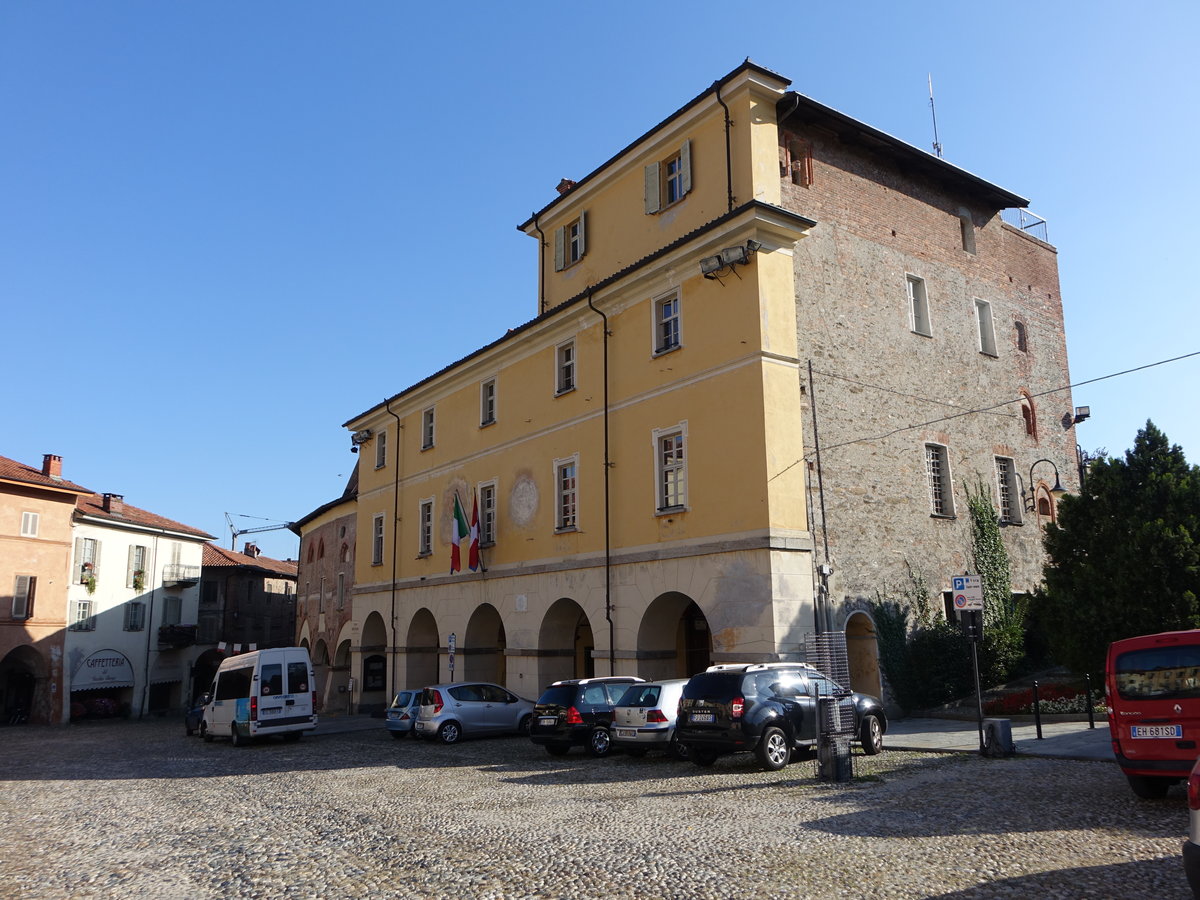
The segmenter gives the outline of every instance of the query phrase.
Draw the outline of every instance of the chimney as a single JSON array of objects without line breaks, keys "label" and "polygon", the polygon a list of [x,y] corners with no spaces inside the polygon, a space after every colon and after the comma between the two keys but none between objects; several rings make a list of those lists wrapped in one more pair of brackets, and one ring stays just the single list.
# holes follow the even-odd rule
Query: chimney
[{"label": "chimney", "polygon": [[252,542],[246,542],[244,549],[244,554],[252,558],[257,558],[260,554],[260,550],[256,543]]},{"label": "chimney", "polygon": [[564,178],[560,182],[556,187],[557,192],[561,195],[567,193],[577,185],[577,182]]},{"label": "chimney", "polygon": [[45,454],[43,458],[42,474],[52,478],[60,479],[62,470],[62,457],[50,454]]},{"label": "chimney", "polygon": [[116,515],[123,515],[123,495],[108,493],[104,493],[102,496],[104,511]]}]

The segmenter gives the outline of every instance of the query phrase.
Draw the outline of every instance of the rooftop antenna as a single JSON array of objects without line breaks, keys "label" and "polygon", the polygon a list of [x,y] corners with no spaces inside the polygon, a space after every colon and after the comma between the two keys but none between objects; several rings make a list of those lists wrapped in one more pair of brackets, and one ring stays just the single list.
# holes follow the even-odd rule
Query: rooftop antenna
[{"label": "rooftop antenna", "polygon": [[939,159],[943,158],[942,146],[938,139],[936,112],[931,73],[928,73],[928,80],[931,114],[932,114],[934,138],[933,145],[933,149],[936,155]]}]

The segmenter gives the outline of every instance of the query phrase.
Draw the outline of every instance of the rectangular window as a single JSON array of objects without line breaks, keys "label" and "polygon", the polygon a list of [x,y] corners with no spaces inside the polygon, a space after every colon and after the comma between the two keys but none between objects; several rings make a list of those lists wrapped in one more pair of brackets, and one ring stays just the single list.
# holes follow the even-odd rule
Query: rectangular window
[{"label": "rectangular window", "polygon": [[182,598],[177,595],[168,595],[163,598],[162,618],[161,625],[177,625],[181,624],[181,616]]},{"label": "rectangular window", "polygon": [[479,485],[480,544],[487,546],[494,545],[496,541],[496,486],[494,482]]},{"label": "rectangular window", "polygon": [[576,529],[577,525],[577,458],[574,457],[568,460],[555,460],[556,507],[556,517],[555,528],[559,531]]},{"label": "rectangular window", "polygon": [[428,556],[432,554],[433,517],[433,498],[420,501],[418,518],[419,534],[419,544],[418,551],[420,556]]},{"label": "rectangular window", "polygon": [[75,542],[75,555],[76,559],[75,578],[76,583],[86,583],[97,576],[100,551],[100,541],[88,538],[77,538]]},{"label": "rectangular window", "polygon": [[128,550],[126,587],[140,591],[145,589],[147,583],[146,579],[148,552],[148,547],[137,545],[131,545]]},{"label": "rectangular window", "polygon": [[954,508],[947,447],[936,444],[925,444],[928,481],[932,514],[936,516],[953,517]]},{"label": "rectangular window", "polygon": [[574,390],[576,383],[575,360],[575,344],[573,339],[560,345],[556,348],[556,377],[555,388],[556,394],[562,394]]},{"label": "rectangular window", "polygon": [[998,356],[991,305],[988,301],[977,299],[974,302],[978,329],[979,347],[980,352],[993,357]]},{"label": "rectangular window", "polygon": [[17,575],[15,579],[11,611],[11,618],[15,620],[24,620],[32,617],[36,588],[36,576],[28,575]]},{"label": "rectangular window", "polygon": [[658,213],[683,199],[692,190],[691,144],[689,139],[664,158],[649,164],[644,168],[644,208],[647,215]]},{"label": "rectangular window", "polygon": [[998,510],[1000,522],[1010,524],[1020,524],[1022,520],[1022,513],[1014,461],[1010,458],[996,456],[995,460],[998,490]]},{"label": "rectangular window", "polygon": [[483,382],[480,388],[480,426],[492,425],[496,420],[496,380],[492,378]]},{"label": "rectangular window", "polygon": [[375,468],[377,469],[385,467],[387,459],[387,432],[382,430],[375,435]]},{"label": "rectangular window", "polygon": [[911,331],[926,336],[931,336],[930,314],[925,281],[919,277],[908,275],[906,279],[907,283],[908,301]]},{"label": "rectangular window", "polygon": [[422,416],[422,440],[421,449],[426,450],[432,448],[435,443],[435,409],[431,407],[423,411]]},{"label": "rectangular window", "polygon": [[69,626],[70,630],[79,631],[91,631],[95,629],[95,623],[92,613],[92,602],[86,599],[73,601],[71,621]]},{"label": "rectangular window", "polygon": [[654,303],[655,331],[655,353],[663,353],[676,349],[680,346],[680,301],[678,292],[672,292],[670,295],[656,299]]},{"label": "rectangular window", "polygon": [[655,431],[654,435],[656,456],[655,463],[657,489],[656,507],[659,512],[675,511],[685,508],[687,503],[686,486],[687,488],[685,444],[686,432],[685,426],[663,431]]},{"label": "rectangular window", "polygon": [[381,565],[383,562],[384,548],[384,515],[377,515],[373,517],[372,530],[372,565]]},{"label": "rectangular window", "polygon": [[139,601],[131,601],[125,604],[124,617],[124,623],[123,627],[125,631],[135,632],[144,630],[145,624],[145,612],[146,604]]},{"label": "rectangular window", "polygon": [[34,538],[38,537],[40,515],[35,512],[22,512],[20,531],[20,536]]},{"label": "rectangular window", "polygon": [[578,218],[555,230],[554,237],[555,271],[561,271],[571,266],[580,260],[586,253],[586,231],[587,221],[586,212],[581,212]]}]

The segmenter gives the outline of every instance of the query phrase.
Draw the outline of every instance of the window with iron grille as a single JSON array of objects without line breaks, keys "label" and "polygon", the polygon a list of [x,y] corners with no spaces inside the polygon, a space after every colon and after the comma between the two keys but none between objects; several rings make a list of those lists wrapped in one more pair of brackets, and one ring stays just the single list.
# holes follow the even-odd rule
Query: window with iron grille
[{"label": "window with iron grille", "polygon": [[954,507],[949,468],[948,454],[946,446],[935,444],[926,444],[925,449],[932,515],[950,517],[954,515]]},{"label": "window with iron grille", "polygon": [[1014,461],[1010,458],[996,456],[995,460],[998,491],[998,510],[1000,521],[1009,524],[1020,524],[1022,520],[1022,512]]}]

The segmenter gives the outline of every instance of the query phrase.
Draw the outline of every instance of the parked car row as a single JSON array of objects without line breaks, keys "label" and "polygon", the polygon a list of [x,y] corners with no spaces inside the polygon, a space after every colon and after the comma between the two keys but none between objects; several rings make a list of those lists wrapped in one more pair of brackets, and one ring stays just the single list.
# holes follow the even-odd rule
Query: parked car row
[{"label": "parked car row", "polygon": [[500,685],[483,682],[458,682],[399,692],[387,712],[387,726],[393,737],[416,736],[452,745],[465,737],[510,733],[524,734],[554,757],[563,755],[578,746],[597,759],[617,749],[639,757],[654,749],[710,767],[720,755],[753,752],[762,768],[776,770],[817,748],[819,703],[840,699],[848,716],[852,709],[854,735],[868,756],[881,752],[888,721],[881,702],[873,696],[849,692],[814,668],[804,663],[717,664],[691,678],[649,682],[629,675],[560,680],[548,686],[536,702],[519,697]]}]

